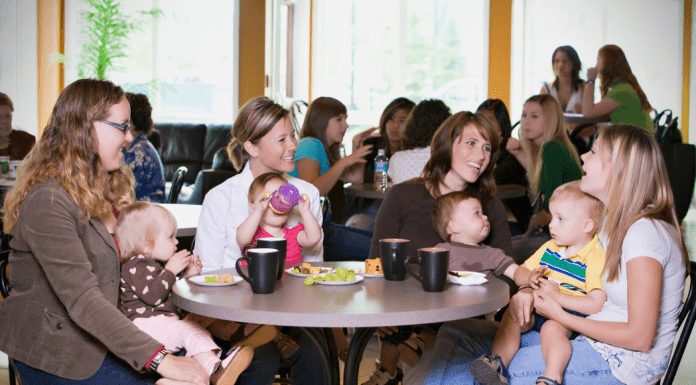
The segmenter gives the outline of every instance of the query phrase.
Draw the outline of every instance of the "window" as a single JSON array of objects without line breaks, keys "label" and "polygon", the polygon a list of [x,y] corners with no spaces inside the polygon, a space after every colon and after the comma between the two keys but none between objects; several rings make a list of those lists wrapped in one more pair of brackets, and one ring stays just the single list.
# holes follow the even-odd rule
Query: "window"
[{"label": "window", "polygon": [[416,103],[427,98],[440,98],[455,112],[462,110],[474,110],[487,96],[488,26],[488,1],[432,0],[363,0],[325,1],[315,0],[314,4],[312,62],[312,97],[331,96],[343,102],[347,107],[351,129],[344,140],[347,144],[356,130],[377,125],[382,112],[389,102],[400,96],[408,97]]},{"label": "window", "polygon": [[[524,100],[538,93],[543,83],[554,79],[551,63],[551,56],[555,48],[562,45],[571,45],[576,49],[582,62],[581,78],[586,79],[586,69],[595,66],[598,49],[607,44],[615,44],[622,48],[635,76],[653,107],[659,111],[669,108],[678,113],[681,109],[682,69],[682,28],[683,2],[679,0],[591,0],[558,2],[554,0],[522,0],[513,2],[513,39],[511,117],[512,122],[519,120]],[[594,95],[599,100],[599,86]]]},{"label": "window", "polygon": [[[232,123],[237,104],[236,35],[237,1],[223,0],[206,0],[205,7],[198,2],[186,0],[121,0],[121,9],[125,14],[134,15],[139,11],[159,8],[165,13],[161,19],[148,21],[142,31],[137,31],[130,36],[126,56],[119,64],[123,71],[112,73],[109,78],[129,91],[148,94],[153,107],[153,120],[158,121],[188,121],[208,123]],[[66,56],[71,59],[66,64],[65,80],[67,84],[77,79],[77,64],[84,38],[80,32],[82,27],[81,12],[91,8],[82,0],[67,0],[66,5]]]}]

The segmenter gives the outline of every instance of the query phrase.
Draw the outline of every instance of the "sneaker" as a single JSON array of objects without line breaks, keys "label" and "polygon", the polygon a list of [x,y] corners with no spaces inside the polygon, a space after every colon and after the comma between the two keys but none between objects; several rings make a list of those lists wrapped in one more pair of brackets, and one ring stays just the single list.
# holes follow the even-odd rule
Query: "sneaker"
[{"label": "sneaker", "polygon": [[269,325],[247,324],[244,328],[244,338],[233,345],[233,349],[239,346],[248,346],[254,349],[270,342],[277,336],[277,330],[275,326]]},{"label": "sneaker", "polygon": [[289,358],[299,349],[299,345],[291,338],[287,334],[282,334],[279,338],[275,343],[277,350],[283,358]]},{"label": "sneaker", "polygon": [[370,378],[365,382],[361,385],[396,385],[399,383],[399,379],[397,378],[396,374],[392,375],[384,371],[383,372],[381,368],[374,371]]},{"label": "sneaker", "polygon": [[407,340],[399,344],[398,347],[400,358],[403,362],[412,368],[416,366],[422,355],[424,348],[425,343],[421,338],[414,334]]},{"label": "sneaker", "polygon": [[247,346],[241,346],[231,351],[225,359],[220,364],[215,372],[210,377],[211,384],[216,385],[234,385],[236,382],[240,374],[248,367],[252,360],[254,353],[253,349]]}]

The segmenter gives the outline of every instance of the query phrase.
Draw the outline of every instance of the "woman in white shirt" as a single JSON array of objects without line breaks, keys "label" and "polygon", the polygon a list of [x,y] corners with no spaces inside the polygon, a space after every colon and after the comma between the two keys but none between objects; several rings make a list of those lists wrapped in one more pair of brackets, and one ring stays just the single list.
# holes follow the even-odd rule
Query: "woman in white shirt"
[{"label": "woman in white shirt", "polygon": [[549,94],[557,100],[562,108],[563,112],[572,113],[582,113],[582,94],[584,81],[578,76],[581,69],[581,62],[575,49],[571,46],[560,46],[554,50],[552,57],[552,64],[554,73],[556,77],[552,83],[544,83],[539,94]]},{"label": "woman in white shirt", "polygon": [[[552,296],[558,291],[549,281],[539,290],[524,289],[513,297],[510,304],[513,319],[525,322],[533,309],[583,336],[572,341],[573,354],[562,379],[553,379],[560,383],[647,385],[656,383],[666,370],[677,330],[677,324],[688,266],[688,257],[675,214],[673,197],[660,149],[653,137],[643,129],[633,126],[619,125],[608,127],[601,132],[591,151],[581,156],[584,162],[581,189],[602,201],[607,209],[599,239],[606,250],[606,263],[603,279],[608,299],[599,313],[584,318],[566,313]],[[465,333],[444,325],[438,336],[441,349],[454,339],[457,345],[444,354],[436,352],[426,383],[474,383],[468,369],[473,358],[490,353],[491,340],[482,333]],[[544,372],[544,363],[538,333],[530,332],[523,335],[522,347],[509,366],[510,383],[531,383]]]}]

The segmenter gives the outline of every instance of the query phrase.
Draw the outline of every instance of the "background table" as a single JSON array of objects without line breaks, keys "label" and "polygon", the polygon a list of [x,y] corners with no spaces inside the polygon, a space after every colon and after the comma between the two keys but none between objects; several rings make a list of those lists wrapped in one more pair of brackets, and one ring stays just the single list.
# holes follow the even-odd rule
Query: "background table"
[{"label": "background table", "polygon": [[607,119],[607,116],[601,116],[589,118],[584,117],[582,114],[570,113],[564,113],[564,122],[567,124],[572,124],[576,125],[588,123],[605,123],[611,121]]},{"label": "background table", "polygon": [[[364,183],[360,184],[352,184],[344,189],[346,195],[351,196],[365,198],[377,199],[382,200],[386,194],[386,190],[376,190],[373,183]],[[391,183],[387,186],[391,186]]]},{"label": "background table", "polygon": [[[318,285],[304,286],[303,278],[285,275],[276,284],[274,293],[265,295],[253,294],[248,283],[242,282],[231,286],[217,287],[199,286],[186,280],[178,280],[173,289],[174,304],[185,310],[210,317],[241,322],[312,328],[354,327],[359,328],[351,340],[345,368],[344,383],[349,384],[357,383],[359,359],[375,329],[380,326],[399,326],[443,322],[476,316],[496,311],[506,305],[509,299],[509,286],[498,278],[490,277],[486,284],[475,286],[448,285],[443,293],[428,293],[423,290],[420,282],[409,276],[402,282],[387,281],[382,278],[366,278],[361,282],[353,285],[337,286]],[[322,266],[354,268],[364,266],[363,262],[323,262]],[[338,365],[336,361],[330,370],[333,383],[338,383]],[[226,272],[237,272],[231,268],[212,273]]]},{"label": "background table", "polygon": [[197,227],[202,205],[176,204],[159,204],[168,210],[173,214],[177,221],[177,237],[192,237],[196,235]]}]

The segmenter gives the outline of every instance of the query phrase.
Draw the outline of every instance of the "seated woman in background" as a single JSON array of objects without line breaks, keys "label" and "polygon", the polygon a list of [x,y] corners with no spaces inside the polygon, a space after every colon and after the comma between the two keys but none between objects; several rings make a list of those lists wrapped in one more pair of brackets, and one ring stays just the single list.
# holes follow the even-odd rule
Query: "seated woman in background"
[{"label": "seated woman in background", "polygon": [[9,156],[11,160],[23,160],[26,155],[30,152],[36,141],[35,137],[27,132],[12,129],[12,116],[14,109],[12,101],[6,94],[0,92],[0,156]]},{"label": "seated woman in background", "polygon": [[[377,155],[379,149],[384,149],[386,158],[391,158],[393,154],[402,149],[402,134],[405,129],[408,116],[416,104],[408,99],[403,97],[399,97],[390,102],[384,110],[380,118],[378,135],[370,137],[365,140],[365,144],[372,145],[372,151],[366,158],[364,183],[374,183],[374,159]],[[375,210],[373,217],[377,214]],[[377,131],[377,128],[372,129]]]},{"label": "seated woman in background", "polygon": [[140,94],[126,93],[126,98],[130,104],[131,110],[130,118],[131,122],[130,131],[134,138],[132,142],[126,144],[127,148],[124,155],[124,162],[132,169],[135,179],[134,187],[137,200],[148,201],[156,203],[162,203],[166,202],[165,187],[165,180],[162,162],[156,149],[146,136],[153,130],[152,108],[146,95]]},{"label": "seated woman in background", "polygon": [[[582,111],[584,117],[596,117],[610,114],[612,125],[625,124],[637,126],[645,129],[650,133],[654,133],[654,126],[650,114],[652,108],[632,71],[624,53],[617,45],[606,45],[598,51],[596,67],[588,69],[587,74],[588,80],[585,84],[583,99],[583,107]],[[598,76],[600,80],[600,91],[602,98],[599,103],[594,103],[594,83]]]},{"label": "seated woman in background", "polygon": [[[487,118],[491,123],[498,135],[501,142],[499,149],[499,156],[494,168],[494,176],[496,184],[516,184],[528,187],[528,182],[526,176],[526,171],[514,155],[513,155],[505,148],[511,136],[512,129],[508,110],[502,100],[498,99],[488,99],[478,107],[477,112]],[[507,206],[515,217],[517,221],[519,228],[522,233],[526,232],[532,213],[531,205],[528,197],[526,196],[506,200]]]},{"label": "seated woman in background", "polygon": [[443,102],[437,99],[428,99],[420,102],[410,113],[402,137],[401,149],[392,156],[389,160],[388,176],[394,184],[400,183],[413,178],[420,177],[424,167],[430,158],[430,143],[435,132],[438,128],[451,114],[450,108]]},{"label": "seated woman in background", "polygon": [[321,196],[328,196],[331,210],[331,220],[336,223],[341,223],[345,202],[343,183],[362,183],[364,178],[365,158],[370,152],[372,145],[364,145],[364,141],[375,128],[364,131],[354,136],[352,141],[353,149],[351,155],[341,158],[340,149],[345,133],[349,126],[347,122],[347,110],[344,104],[332,97],[319,97],[308,106],[294,158],[297,167],[289,174],[311,183],[319,190]]},{"label": "seated woman in background", "polygon": [[545,82],[540,91],[540,94],[548,94],[555,98],[561,106],[563,112],[574,113],[580,113],[582,110],[582,104],[583,80],[578,77],[581,70],[581,62],[577,52],[573,47],[566,45],[555,49],[552,56],[552,64],[556,79],[550,84]]},{"label": "seated woman in background", "polygon": [[531,218],[526,234],[513,237],[513,243],[516,263],[521,264],[546,242],[552,238],[547,228],[551,220],[548,205],[548,200],[558,186],[581,178],[580,161],[575,148],[571,143],[564,127],[563,115],[559,104],[549,95],[536,95],[528,99],[524,105],[521,121],[520,140],[508,138],[507,150],[514,155],[526,171],[535,206],[539,210]]}]

